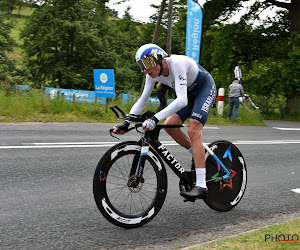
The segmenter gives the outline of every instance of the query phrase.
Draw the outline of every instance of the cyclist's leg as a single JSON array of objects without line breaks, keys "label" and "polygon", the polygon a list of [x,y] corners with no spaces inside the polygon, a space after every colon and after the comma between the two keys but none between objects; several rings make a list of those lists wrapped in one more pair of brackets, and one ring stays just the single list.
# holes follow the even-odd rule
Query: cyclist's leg
[{"label": "cyclist's leg", "polygon": [[196,198],[205,198],[207,195],[206,181],[205,174],[205,152],[202,141],[202,131],[208,117],[209,112],[212,105],[216,97],[216,89],[215,84],[212,77],[209,74],[206,79],[202,84],[200,89],[198,89],[195,99],[192,112],[190,117],[189,130],[188,132],[191,142],[196,170],[196,186],[187,192],[182,192],[181,195],[187,199]]},{"label": "cyclist's leg", "polygon": [[193,155],[195,167],[196,175],[196,186],[203,188],[207,188],[206,183],[205,162],[205,151],[203,145],[202,138],[203,124],[197,120],[193,119],[190,119],[188,133],[190,138],[193,151]]},{"label": "cyclist's leg", "polygon": [[193,155],[196,169],[197,168],[205,168],[205,151],[203,145],[202,138],[203,124],[197,120],[194,119],[190,119],[188,133],[191,143],[192,149],[193,147]]},{"label": "cyclist's leg", "polygon": [[[206,80],[198,91],[197,96],[196,95],[190,118],[189,126],[189,130],[188,132],[191,142],[193,148],[194,158],[196,168],[205,168],[205,153],[202,141],[202,134],[203,128],[207,120],[210,109],[213,104],[216,97],[216,87],[213,78],[209,75]],[[199,154],[201,157],[197,158]]]},{"label": "cyclist's leg", "polygon": [[[187,149],[191,148],[191,142],[189,137],[179,128],[165,128],[166,132],[179,144],[185,148]],[[183,124],[183,121],[177,113],[176,113],[167,118],[164,124],[174,124],[179,125]],[[190,111],[186,111],[189,112],[190,114]]]}]

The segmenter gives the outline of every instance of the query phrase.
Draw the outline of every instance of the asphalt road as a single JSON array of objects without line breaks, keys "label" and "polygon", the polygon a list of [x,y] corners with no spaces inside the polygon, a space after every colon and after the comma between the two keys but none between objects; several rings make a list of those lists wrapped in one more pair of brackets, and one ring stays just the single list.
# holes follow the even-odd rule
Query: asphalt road
[{"label": "asphalt road", "polygon": [[[284,122],[268,121],[266,126],[253,127],[241,126],[208,126],[204,131],[204,143],[220,139],[229,140],[236,144],[244,155],[248,171],[248,182],[245,194],[238,206],[229,212],[222,213],[212,210],[201,201],[185,204],[179,194],[177,177],[168,170],[168,192],[166,200],[157,217],[143,227],[128,230],[114,226],[101,215],[94,202],[92,190],[92,181],[95,168],[102,155],[108,150],[110,143],[118,141],[110,136],[107,131],[112,126],[108,124],[66,123],[0,124],[0,249],[167,249],[176,249],[206,242],[253,229],[276,222],[280,222],[300,216],[300,193],[296,193],[300,188],[300,122]],[[179,146],[166,146],[169,150],[183,165],[190,166],[190,155]],[[121,137],[122,141],[138,139],[139,134],[132,132]],[[162,132],[161,141],[172,140]]]}]

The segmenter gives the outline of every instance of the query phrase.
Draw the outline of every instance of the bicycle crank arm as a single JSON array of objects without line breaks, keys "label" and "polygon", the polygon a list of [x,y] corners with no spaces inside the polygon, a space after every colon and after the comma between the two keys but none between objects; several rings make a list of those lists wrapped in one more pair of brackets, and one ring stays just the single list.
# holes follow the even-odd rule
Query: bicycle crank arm
[{"label": "bicycle crank arm", "polygon": [[206,183],[217,182],[224,180],[223,179],[223,177],[218,177],[214,179],[207,180]]},{"label": "bicycle crank arm", "polygon": [[210,155],[219,163],[222,168],[226,173],[226,175],[222,176],[221,179],[225,180],[230,178],[231,174],[222,162],[215,154],[207,145],[203,143],[204,148],[205,148]]}]

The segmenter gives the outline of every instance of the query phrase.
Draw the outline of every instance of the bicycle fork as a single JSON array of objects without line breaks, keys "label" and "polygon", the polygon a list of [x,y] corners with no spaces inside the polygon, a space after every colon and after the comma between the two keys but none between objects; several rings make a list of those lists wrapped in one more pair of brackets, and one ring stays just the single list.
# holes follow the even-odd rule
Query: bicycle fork
[{"label": "bicycle fork", "polygon": [[143,172],[144,166],[149,149],[149,147],[148,143],[145,142],[145,140],[141,140],[140,142],[141,150],[140,154],[136,154],[134,157],[129,177],[130,178],[134,176],[135,176],[134,180],[135,184],[131,183],[132,184],[128,183],[128,185],[139,185],[139,183],[143,183],[144,181],[143,176]]}]

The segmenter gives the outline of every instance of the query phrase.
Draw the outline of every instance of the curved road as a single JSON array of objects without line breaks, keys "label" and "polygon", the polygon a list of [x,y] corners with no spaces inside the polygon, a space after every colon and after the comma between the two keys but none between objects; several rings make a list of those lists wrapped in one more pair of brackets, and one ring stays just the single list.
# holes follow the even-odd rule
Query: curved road
[{"label": "curved road", "polygon": [[[185,204],[179,194],[177,177],[168,170],[169,187],[165,203],[158,215],[151,222],[140,228],[127,230],[114,226],[104,219],[97,209],[93,199],[92,182],[95,166],[109,146],[119,141],[109,136],[108,131],[110,124],[56,123],[0,124],[0,174],[0,249],[169,249],[182,248],[232,235],[273,223],[300,217],[300,154],[300,122],[266,121],[267,126],[208,126],[204,131],[204,142],[220,139],[230,140],[237,145],[245,157],[248,171],[248,183],[244,197],[236,208],[229,212],[222,213],[211,210],[201,201]],[[185,167],[190,165],[190,156],[179,146],[169,143],[168,149]],[[135,132],[120,137],[123,140],[140,138]],[[171,141],[170,137],[162,132],[161,141]]]}]

